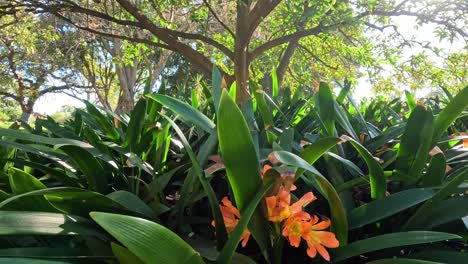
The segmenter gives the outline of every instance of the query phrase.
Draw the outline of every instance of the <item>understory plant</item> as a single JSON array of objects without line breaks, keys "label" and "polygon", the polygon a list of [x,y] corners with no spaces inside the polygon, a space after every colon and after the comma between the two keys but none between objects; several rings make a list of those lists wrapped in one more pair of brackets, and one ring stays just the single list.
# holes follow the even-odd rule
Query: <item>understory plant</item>
[{"label": "understory plant", "polygon": [[200,94],[185,98],[167,97],[164,84],[155,92],[148,85],[130,115],[112,113],[86,102],[86,108],[77,110],[71,120],[59,125],[51,118],[36,120],[34,125],[18,122],[8,129],[0,128],[0,262],[11,263],[303,263],[317,262],[370,263],[464,263],[466,253],[468,202],[465,194],[468,174],[467,121],[468,86],[451,99],[431,98],[417,100],[408,92],[405,100],[376,99],[368,104],[355,102],[350,93],[350,83],[336,83],[336,94],[327,82],[296,89],[274,86],[271,96],[258,84],[250,82],[252,99],[239,106],[235,100],[235,85],[228,90],[221,88],[221,74],[214,68],[211,85],[204,85]]}]

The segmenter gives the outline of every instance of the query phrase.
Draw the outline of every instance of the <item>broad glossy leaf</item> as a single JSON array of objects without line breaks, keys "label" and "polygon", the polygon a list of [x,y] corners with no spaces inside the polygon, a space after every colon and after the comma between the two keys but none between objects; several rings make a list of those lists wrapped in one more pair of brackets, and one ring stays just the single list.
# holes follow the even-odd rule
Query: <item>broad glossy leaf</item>
[{"label": "broad glossy leaf", "polygon": [[357,241],[347,245],[347,246],[336,249],[332,254],[332,258],[333,262],[337,262],[356,256],[379,250],[389,248],[405,246],[443,241],[453,239],[460,239],[461,237],[457,235],[447,233],[426,231],[412,231],[408,232],[392,233],[373,237]]},{"label": "broad glossy leaf", "polygon": [[[233,192],[236,204],[242,214],[244,209],[261,187],[262,183],[260,172],[259,162],[251,135],[247,124],[239,108],[226,91],[222,92],[218,116],[218,130],[219,146],[229,182]],[[266,219],[261,209],[258,209],[251,222],[249,227],[254,237],[261,246],[266,243],[268,235],[266,228]]]},{"label": "broad glossy leaf", "polygon": [[[14,194],[17,195],[33,191],[35,191],[48,188],[44,184],[33,176],[23,171],[16,168],[9,168],[9,177],[10,187]],[[57,210],[43,197],[24,197],[20,200],[23,209],[28,210],[34,211],[57,212]]]},{"label": "broad glossy leaf", "polygon": [[111,242],[111,245],[112,251],[119,262],[121,264],[143,264],[143,262],[130,251],[127,249],[115,243]]},{"label": "broad glossy leaf", "polygon": [[35,212],[29,211],[2,211],[0,214],[0,235],[93,235],[102,237],[103,233],[101,232],[88,220],[78,216],[67,215],[56,213]]},{"label": "broad glossy leaf", "polygon": [[352,210],[349,214],[348,220],[349,220],[349,229],[355,229],[388,217],[409,208],[427,200],[433,196],[434,192],[432,189],[410,189],[395,193],[387,197],[382,198],[363,205]]},{"label": "broad glossy leaf", "polygon": [[211,133],[214,131],[215,125],[211,120],[199,111],[188,104],[177,99],[173,98],[169,96],[158,94],[152,94],[146,96],[160,103],[172,111],[180,116],[185,120],[189,121],[209,133]]},{"label": "broad glossy leaf", "polygon": [[163,226],[153,222],[143,219],[129,216],[97,212],[91,212],[89,216],[134,254],[145,263],[160,263],[164,264],[177,263],[185,263],[189,264],[194,263],[204,263],[199,254],[182,239],[170,230]]}]

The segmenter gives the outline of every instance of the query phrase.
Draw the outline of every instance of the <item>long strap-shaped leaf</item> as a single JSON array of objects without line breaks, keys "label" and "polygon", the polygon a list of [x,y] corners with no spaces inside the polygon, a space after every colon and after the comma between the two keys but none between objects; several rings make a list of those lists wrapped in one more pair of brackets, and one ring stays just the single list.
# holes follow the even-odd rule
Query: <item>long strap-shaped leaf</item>
[{"label": "long strap-shaped leaf", "polygon": [[367,165],[369,169],[369,173],[371,192],[371,198],[376,199],[385,197],[386,187],[386,179],[384,175],[384,171],[380,165],[374,158],[370,152],[366,149],[358,142],[350,137],[344,135],[340,137],[345,141],[349,141],[351,144],[359,153],[363,158]]},{"label": "long strap-shaped leaf", "polygon": [[442,201],[455,192],[458,187],[468,176],[468,165],[465,166],[457,170],[454,174],[450,181],[433,196],[432,199],[423,204],[412,216],[405,224],[403,227],[404,230],[410,230],[415,228],[422,222],[424,222],[426,216],[431,213],[433,206]]},{"label": "long strap-shaped leaf", "polygon": [[462,111],[465,110],[468,105],[468,86],[465,86],[451,101],[439,114],[436,119],[434,125],[434,131],[432,139],[432,145],[435,145],[437,141],[451,124],[455,121]]},{"label": "long strap-shaped leaf", "polygon": [[188,142],[183,133],[174,121],[173,121],[165,115],[161,114],[171,125],[174,129],[178,135],[184,147],[192,162],[192,165],[199,180],[208,198],[214,219],[215,223],[217,242],[222,245],[226,241],[227,235],[222,215],[216,197],[215,193],[205,176],[202,168],[198,162],[197,158]]},{"label": "long strap-shaped leaf", "polygon": [[[310,164],[312,164],[316,161],[329,150],[333,147],[339,142],[340,142],[340,139],[335,137],[328,137],[320,139],[309,146],[305,148],[303,152],[301,152],[299,156]],[[300,168],[296,171],[295,177],[296,179],[306,170],[301,168]]]},{"label": "long strap-shaped leaf", "polygon": [[400,147],[399,148],[395,165],[395,172],[406,179],[410,182],[415,182],[422,176],[422,172],[427,160],[433,134],[433,123],[434,125],[433,115],[431,110],[421,105],[417,105],[411,114],[406,125],[405,131],[401,137]]},{"label": "long strap-shaped leaf", "polygon": [[[296,167],[301,168],[308,171],[312,173],[313,177],[311,180],[318,186],[320,191],[328,201],[331,213],[332,223],[332,229],[336,234],[341,245],[345,245],[347,243],[348,225],[346,214],[345,210],[341,201],[338,194],[333,186],[322,174],[304,160],[298,156],[292,153],[284,151],[276,151],[271,154],[281,163]],[[309,178],[305,178],[306,180]]]},{"label": "long strap-shaped leaf", "polygon": [[169,264],[173,263],[190,264],[199,264],[204,263],[199,254],[189,245],[182,239],[173,232],[165,227],[154,222],[139,218],[123,215],[98,212],[91,212],[90,216],[95,221],[145,263],[154,263]]},{"label": "long strap-shaped leaf", "polygon": [[[218,129],[219,145],[223,161],[225,165],[227,176],[235,198],[236,203],[242,215],[244,209],[256,194],[262,185],[259,162],[253,141],[248,126],[242,113],[236,104],[224,89],[221,96],[218,114]],[[253,217],[249,227],[252,234],[264,253],[269,244],[268,233],[266,226],[266,219],[263,211],[259,208]]]},{"label": "long strap-shaped leaf", "polygon": [[273,184],[275,180],[270,180],[257,192],[255,196],[244,209],[240,219],[235,229],[230,235],[228,240],[217,259],[217,263],[224,264],[230,263],[238,244],[240,241],[243,233],[247,228],[247,226],[258,205],[262,200],[264,196]]},{"label": "long strap-shaped leaf", "polygon": [[461,237],[457,235],[448,233],[425,231],[413,231],[409,232],[403,232],[387,234],[369,238],[352,243],[344,247],[335,250],[332,254],[332,258],[333,262],[338,262],[349,258],[355,256],[387,248],[419,244],[428,243],[453,239],[460,239]]},{"label": "long strap-shaped leaf", "polygon": [[191,122],[200,128],[204,130],[209,133],[214,132],[215,124],[207,117],[195,108],[186,103],[171,97],[165,95],[159,94],[152,94],[146,96],[160,103],[169,109],[183,118],[183,119]]}]

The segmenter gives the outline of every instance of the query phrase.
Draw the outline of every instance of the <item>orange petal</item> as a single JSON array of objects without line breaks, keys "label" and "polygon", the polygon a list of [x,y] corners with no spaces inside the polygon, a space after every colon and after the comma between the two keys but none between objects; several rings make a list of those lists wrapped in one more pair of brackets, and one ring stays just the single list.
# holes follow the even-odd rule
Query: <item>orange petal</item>
[{"label": "orange petal", "polygon": [[317,251],[314,245],[312,244],[310,244],[308,243],[307,255],[311,258],[314,258],[316,255]]},{"label": "orange petal", "polygon": [[318,244],[316,244],[315,247],[320,255],[325,259],[325,260],[330,261],[330,257],[328,252],[322,245]]},{"label": "orange petal", "polygon": [[241,243],[242,247],[245,247],[248,241],[250,236],[250,232],[248,231],[244,231],[242,236],[241,239]]},{"label": "orange petal", "polygon": [[313,232],[318,234],[316,234],[316,235],[320,241],[320,243],[329,248],[336,248],[339,246],[339,242],[336,238],[334,233],[325,231],[324,231]]},{"label": "orange petal", "polygon": [[298,248],[300,244],[301,238],[300,236],[290,235],[288,238],[291,245],[292,246]]},{"label": "orange petal", "polygon": [[314,230],[322,230],[328,228],[330,226],[331,222],[329,219],[327,219],[323,221],[313,225],[312,228]]},{"label": "orange petal", "polygon": [[261,175],[263,178],[263,176],[266,172],[272,168],[271,166],[267,164],[268,165],[264,165],[261,171]]},{"label": "orange petal", "polygon": [[298,201],[291,205],[291,211],[294,213],[296,213],[302,210],[302,208],[309,204],[311,202],[315,200],[316,200],[316,198],[313,194],[312,192],[308,192],[298,200]]}]

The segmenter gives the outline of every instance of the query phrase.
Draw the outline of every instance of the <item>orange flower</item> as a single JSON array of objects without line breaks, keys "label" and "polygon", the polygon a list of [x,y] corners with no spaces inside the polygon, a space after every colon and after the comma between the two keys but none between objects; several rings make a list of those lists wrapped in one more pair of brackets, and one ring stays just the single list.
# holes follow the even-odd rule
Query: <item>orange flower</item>
[{"label": "orange flower", "polygon": [[[233,205],[231,201],[226,197],[224,197],[221,202],[222,203],[220,206],[220,210],[223,216],[224,223],[228,234],[232,232],[234,230],[238,223],[240,218],[240,214],[239,210],[235,207]],[[248,241],[250,236],[250,232],[247,230],[245,230],[242,235],[241,239],[241,243],[242,247],[245,247]],[[212,226],[215,227],[215,223],[213,219],[212,224]]]},{"label": "orange flower", "polygon": [[284,225],[282,233],[283,236],[287,237],[291,245],[295,247],[299,247],[302,236],[303,238],[309,232],[310,228],[310,222],[308,221],[312,217],[307,213],[302,211],[287,219]]},{"label": "orange flower", "polygon": [[339,246],[339,242],[336,238],[334,233],[326,231],[318,231],[325,229],[329,227],[331,223],[329,219],[319,222],[319,219],[315,214],[310,221],[310,229],[304,238],[307,242],[308,248],[307,253],[309,257],[314,258],[317,252],[326,260],[329,261],[330,257],[325,247],[330,248],[336,248]]},{"label": "orange flower", "polygon": [[276,196],[270,196],[265,198],[266,200],[267,207],[268,211],[268,217],[269,221],[276,222],[280,222],[289,217],[291,214],[289,206],[290,204],[290,193],[287,191],[282,187],[281,186]]},{"label": "orange flower", "polygon": [[268,217],[269,221],[276,222],[280,222],[298,213],[308,204],[316,199],[312,192],[306,193],[301,199],[294,203],[295,204],[290,205],[290,193],[284,187],[280,187],[277,195],[273,196],[265,197],[268,211]]}]

